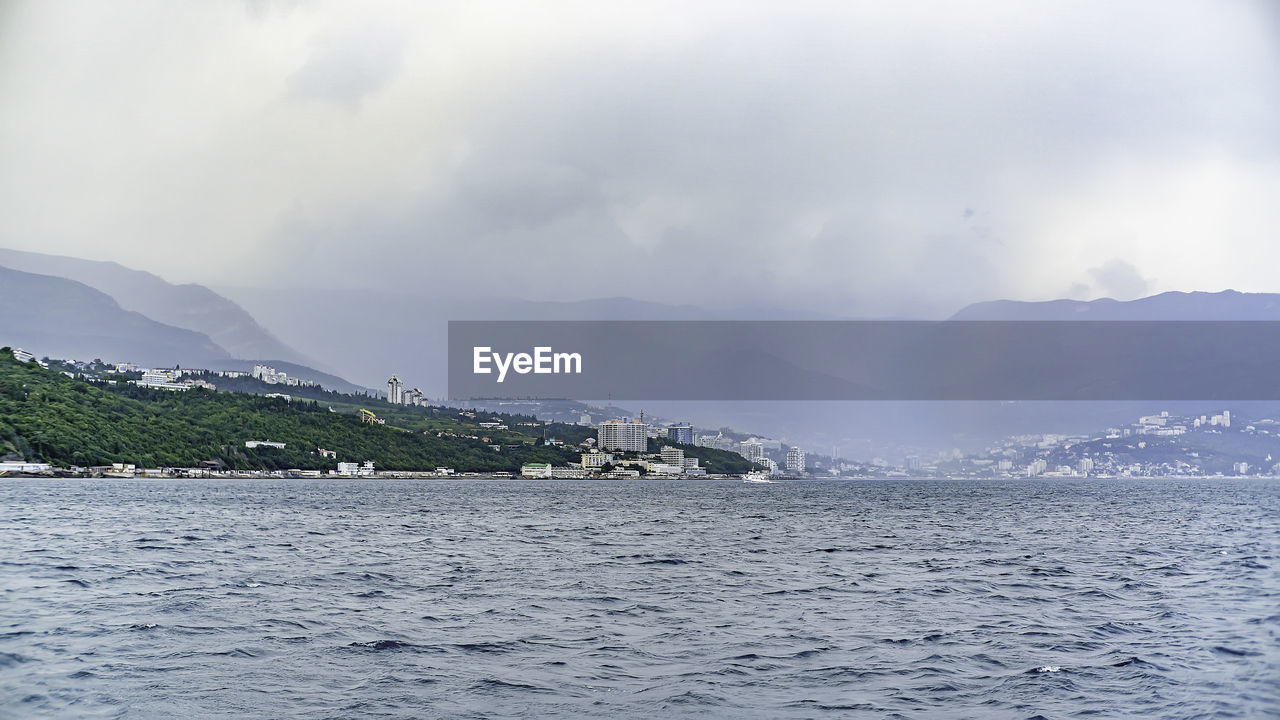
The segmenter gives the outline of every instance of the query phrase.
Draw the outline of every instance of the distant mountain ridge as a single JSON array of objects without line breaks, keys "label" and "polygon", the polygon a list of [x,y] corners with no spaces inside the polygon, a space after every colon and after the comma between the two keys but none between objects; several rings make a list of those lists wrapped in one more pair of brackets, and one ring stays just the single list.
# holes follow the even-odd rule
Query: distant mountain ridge
[{"label": "distant mountain ridge", "polygon": [[242,307],[204,286],[196,284],[174,285],[151,273],[131,269],[114,262],[95,261],[0,248],[0,265],[19,271],[63,278],[80,283],[110,296],[125,310],[141,313],[161,323],[202,333],[233,356],[248,359],[272,359],[314,365],[305,355],[286,345],[265,329]]},{"label": "distant mountain ridge", "polygon": [[[296,289],[219,286],[219,292],[235,300],[270,327],[288,329],[287,338],[302,351],[324,356],[343,375],[357,382],[381,385],[393,372],[432,395],[444,395],[446,384],[447,323],[452,320],[647,320],[803,320],[834,319],[838,316],[783,309],[716,310],[689,305],[673,305],[615,296],[575,301],[533,301],[490,295],[429,297],[383,289],[371,290],[348,288]],[[335,342],[334,338],[359,338],[359,342]]]},{"label": "distant mountain ridge", "polygon": [[1280,293],[1244,293],[1233,290],[1218,292],[1190,292],[1172,291],[1129,301],[1120,301],[1107,298],[1089,301],[1063,299],[1039,302],[1000,300],[972,304],[962,309],[949,319],[956,320],[1031,320],[1144,321],[1182,320],[1189,321],[1231,321],[1280,320]]},{"label": "distant mountain ridge", "polygon": [[336,375],[315,369],[305,356],[277,339],[240,306],[202,285],[174,285],[150,273],[130,269],[118,264],[4,249],[0,248],[0,343],[24,348],[42,357],[88,360],[98,358],[114,362],[134,362],[155,367],[179,365],[220,370],[248,370],[257,362],[267,363],[297,378],[319,383],[335,391],[360,393],[367,390]]},{"label": "distant mountain ridge", "polygon": [[159,366],[204,365],[232,359],[230,353],[203,334],[157,322],[139,313],[125,310],[109,295],[81,283],[64,278],[24,272],[0,266],[0,344],[22,347],[40,356],[85,360],[100,358],[110,361],[137,361]]}]

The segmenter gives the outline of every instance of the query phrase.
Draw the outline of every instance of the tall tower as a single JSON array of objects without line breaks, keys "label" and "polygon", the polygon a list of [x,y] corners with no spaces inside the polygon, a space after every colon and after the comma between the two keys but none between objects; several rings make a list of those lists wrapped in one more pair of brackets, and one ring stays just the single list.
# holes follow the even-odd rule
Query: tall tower
[{"label": "tall tower", "polygon": [[387,402],[394,404],[401,404],[403,401],[403,386],[397,375],[393,374],[387,383]]}]

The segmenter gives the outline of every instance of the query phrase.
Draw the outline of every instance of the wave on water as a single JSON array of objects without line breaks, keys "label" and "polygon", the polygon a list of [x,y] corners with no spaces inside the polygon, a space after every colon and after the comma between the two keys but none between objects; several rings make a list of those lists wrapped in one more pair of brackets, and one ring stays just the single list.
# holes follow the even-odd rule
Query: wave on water
[{"label": "wave on water", "polygon": [[187,481],[18,479],[0,484],[0,507],[19,508],[0,528],[0,717],[658,717],[736,718],[952,717],[1125,717],[1129,718],[1280,717],[1279,613],[1280,485],[1273,481],[1106,481],[1026,485],[1017,482],[883,480],[786,483],[765,494],[739,483],[587,481]]}]

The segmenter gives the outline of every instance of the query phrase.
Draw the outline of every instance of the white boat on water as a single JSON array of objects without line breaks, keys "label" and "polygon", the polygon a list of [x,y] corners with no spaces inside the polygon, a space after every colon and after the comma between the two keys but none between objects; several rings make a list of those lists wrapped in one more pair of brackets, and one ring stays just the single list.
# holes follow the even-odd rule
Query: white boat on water
[{"label": "white boat on water", "polygon": [[743,482],[751,484],[776,484],[775,481],[771,480],[768,473],[761,471],[752,471],[743,476]]}]

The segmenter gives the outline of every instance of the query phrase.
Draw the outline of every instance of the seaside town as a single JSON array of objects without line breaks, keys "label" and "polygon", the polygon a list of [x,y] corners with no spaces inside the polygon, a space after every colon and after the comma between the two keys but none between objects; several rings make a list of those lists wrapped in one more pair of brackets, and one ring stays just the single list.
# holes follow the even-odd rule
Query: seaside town
[{"label": "seaside town", "polygon": [[[527,462],[516,471],[477,471],[462,466],[382,470],[369,458],[349,457],[341,448],[310,448],[309,453],[334,462],[332,470],[302,469],[229,470],[211,462],[191,467],[140,467],[131,463],[60,467],[28,458],[0,457],[0,474],[60,474],[78,476],[141,477],[291,476],[296,477],[520,477],[533,479],[620,478],[694,479],[733,476],[768,482],[770,478],[893,477],[981,478],[1166,477],[1272,476],[1280,473],[1280,420],[1258,417],[1242,424],[1234,420],[1230,410],[1186,416],[1161,411],[1139,417],[1132,423],[1086,435],[1032,434],[1009,437],[976,453],[948,452],[906,455],[895,461],[876,456],[859,461],[839,457],[834,448],[829,455],[810,452],[778,440],[718,430],[704,431],[689,423],[624,416],[595,421],[592,414],[604,409],[583,405],[571,444],[579,451],[570,463]],[[245,392],[290,403],[299,392],[329,393],[318,383],[294,377],[268,364],[254,364],[251,370],[213,370],[190,368],[147,368],[134,364],[38,359],[33,352],[13,348],[14,359],[58,371],[69,378],[112,386],[122,382],[150,390],[184,392],[193,390]],[[386,425],[377,407],[431,408],[433,404],[418,388],[409,389],[397,375],[390,376],[384,393],[344,396],[374,408],[327,408],[331,412],[356,412],[368,425]],[[488,435],[513,431],[499,418],[460,409],[473,431],[441,429],[436,437],[480,441],[500,453],[503,446]],[[696,455],[699,448],[732,453],[750,464],[748,473],[712,473]],[[552,422],[545,419],[516,430],[541,435],[540,444],[569,451],[565,440],[545,436]],[[247,449],[286,449],[286,443],[267,437],[244,437],[236,441]]]}]

